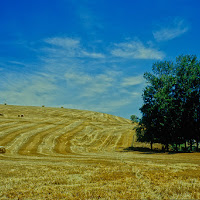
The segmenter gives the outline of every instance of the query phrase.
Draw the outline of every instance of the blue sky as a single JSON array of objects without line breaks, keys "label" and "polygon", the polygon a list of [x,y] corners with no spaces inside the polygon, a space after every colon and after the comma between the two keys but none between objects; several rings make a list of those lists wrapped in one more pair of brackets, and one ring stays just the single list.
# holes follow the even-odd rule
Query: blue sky
[{"label": "blue sky", "polygon": [[200,53],[200,14],[199,10],[200,1],[196,0],[122,0],[7,0],[0,2],[0,71],[1,75],[0,84],[0,103],[6,102],[13,105],[24,105],[61,107],[97,111],[128,118],[133,114],[141,116],[139,109],[142,104],[142,92],[146,84],[143,78],[144,71],[150,71],[154,62],[166,60],[173,60],[180,54],[195,54],[199,59]]}]

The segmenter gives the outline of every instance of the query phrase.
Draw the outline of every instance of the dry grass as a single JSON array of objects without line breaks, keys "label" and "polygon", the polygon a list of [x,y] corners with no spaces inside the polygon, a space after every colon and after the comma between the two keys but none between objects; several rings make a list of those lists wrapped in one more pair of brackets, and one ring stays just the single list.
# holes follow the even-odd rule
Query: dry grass
[{"label": "dry grass", "polygon": [[[133,126],[129,120],[105,114],[86,111],[81,111],[69,109],[38,107],[24,107],[4,105],[0,105],[0,109],[4,116],[0,118],[0,146],[5,146],[8,151],[4,154],[0,154],[0,199],[112,199],[200,199],[200,153],[175,154],[144,152],[133,152],[123,150],[131,145],[131,140],[134,134],[132,130]],[[143,144],[134,142],[134,147],[148,147]],[[24,113],[24,118],[18,118],[18,113]],[[159,144],[154,147],[159,148]]]}]

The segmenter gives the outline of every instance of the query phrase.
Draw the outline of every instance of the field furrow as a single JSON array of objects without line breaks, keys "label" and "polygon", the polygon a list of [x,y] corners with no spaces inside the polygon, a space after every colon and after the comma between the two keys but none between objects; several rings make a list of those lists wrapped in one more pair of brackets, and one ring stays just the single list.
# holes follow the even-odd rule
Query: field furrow
[{"label": "field furrow", "polygon": [[15,139],[15,138],[21,134],[26,132],[35,128],[36,124],[32,123],[33,124],[29,124],[23,125],[25,124],[19,124],[18,128],[17,126],[16,129],[13,130],[13,129],[10,130],[9,128],[7,133],[6,131],[6,135],[4,135],[1,137],[0,138],[0,145],[5,146],[10,142]]},{"label": "field furrow", "polygon": [[0,138],[2,138],[10,132],[8,131],[13,131],[11,130],[17,128],[15,127],[21,128],[21,126],[22,124],[18,122],[14,122],[10,123],[2,124],[0,127]]},{"label": "field furrow", "polygon": [[114,136],[114,132],[111,132],[110,130],[110,134],[108,138],[106,138],[105,142],[103,144],[102,149],[104,149],[106,151],[110,151],[112,149],[113,150],[112,146],[113,147],[112,143],[114,143],[116,137]]},{"label": "field furrow", "polygon": [[42,142],[45,137],[49,134],[53,134],[56,131],[65,127],[65,125],[52,125],[52,127],[47,129],[48,130],[42,130],[38,133],[35,134],[30,137],[29,138],[26,142],[26,143],[22,145],[18,152],[19,154],[24,155],[36,155],[40,154],[38,152],[38,147]]},{"label": "field furrow", "polygon": [[122,132],[122,134],[118,134],[116,137],[115,143],[113,145],[113,149],[116,150],[118,149],[119,145],[118,144],[121,139],[121,138],[123,134]]},{"label": "field furrow", "polygon": [[104,142],[107,137],[107,128],[106,130],[104,129],[100,129],[102,130],[98,130],[93,133],[95,134],[93,138],[93,139],[90,144],[89,149],[90,152],[97,152],[102,150],[102,146]]},{"label": "field furrow", "polygon": [[7,125],[17,123],[16,121],[6,120],[1,120],[0,123],[0,128]]},{"label": "field furrow", "polygon": [[55,142],[57,139],[57,138],[66,133],[67,130],[69,125],[73,124],[73,121],[67,121],[69,122],[62,124],[65,126],[62,128],[57,130],[52,133],[47,135],[43,140],[42,142],[38,147],[38,151],[40,154],[47,155],[54,155],[58,154],[54,151],[55,146]]},{"label": "field furrow", "polygon": [[[101,138],[105,135],[104,134],[101,128],[93,127],[88,126],[80,132],[79,133],[72,141],[75,150],[75,146],[78,152],[85,152],[83,151],[89,152],[94,151],[96,152],[99,146],[102,142]],[[84,151],[79,149],[84,149]]]},{"label": "field furrow", "polygon": [[56,139],[56,144],[54,149],[56,153],[63,154],[74,154],[74,152],[72,152],[71,147],[71,141],[74,136],[78,133],[84,129],[87,123],[88,122],[84,122],[80,121],[79,122],[75,122],[72,126],[71,128],[70,126],[66,133],[62,135]]},{"label": "field furrow", "polygon": [[109,130],[105,130],[107,131],[102,131],[104,132],[100,135],[99,136],[96,140],[95,144],[95,148],[99,151],[101,152],[104,151],[104,147],[105,145],[108,141],[110,137],[110,134],[106,132]]},{"label": "field furrow", "polygon": [[112,137],[109,142],[107,149],[109,151],[113,151],[114,152],[116,150],[117,146],[117,144],[121,136],[121,134],[116,134],[115,132],[112,136]]},{"label": "field furrow", "polygon": [[121,130],[120,134],[121,136],[118,141],[117,146],[117,147],[126,148],[131,146],[133,139],[134,132],[128,130],[128,131]]},{"label": "field furrow", "polygon": [[87,152],[88,152],[88,148],[91,144],[91,142],[93,139],[93,137],[92,136],[95,131],[95,130],[98,131],[95,128],[90,127],[90,125],[88,126],[86,126],[83,130],[76,134],[76,136],[71,140],[71,144],[72,148],[71,146],[72,151],[81,154],[79,153],[83,154]]},{"label": "field furrow", "polygon": [[5,147],[8,149],[9,153],[13,154],[17,154],[19,150],[29,139],[31,137],[37,134],[42,132],[42,131],[50,129],[52,127],[54,127],[54,125],[46,125],[45,128],[43,124],[39,124],[39,125],[34,127],[34,129],[28,131],[20,134],[16,139],[9,143],[10,144]]},{"label": "field furrow", "polygon": [[83,130],[76,135],[77,136],[72,139],[72,143],[78,145],[83,145],[87,143],[91,140],[91,136],[95,129],[91,128],[93,127],[87,126],[83,129]]}]

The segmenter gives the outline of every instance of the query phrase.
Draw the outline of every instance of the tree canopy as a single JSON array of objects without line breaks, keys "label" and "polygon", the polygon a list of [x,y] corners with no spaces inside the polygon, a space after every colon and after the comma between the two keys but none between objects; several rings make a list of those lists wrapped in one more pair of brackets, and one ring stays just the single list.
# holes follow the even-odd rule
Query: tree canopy
[{"label": "tree canopy", "polygon": [[139,118],[135,115],[131,115],[131,117],[130,118],[133,123],[138,123],[139,122]]},{"label": "tree canopy", "polygon": [[138,128],[136,129],[138,141],[154,143],[158,142],[165,145],[167,149],[169,144],[177,144],[186,143],[188,140],[192,145],[192,141],[196,140],[197,150],[200,137],[200,62],[195,55],[182,55],[176,58],[176,62],[168,61],[154,63],[152,67],[152,73],[147,72],[143,75],[147,82],[147,85],[144,90],[142,95],[144,104],[140,109],[142,113],[142,117],[139,124]]}]

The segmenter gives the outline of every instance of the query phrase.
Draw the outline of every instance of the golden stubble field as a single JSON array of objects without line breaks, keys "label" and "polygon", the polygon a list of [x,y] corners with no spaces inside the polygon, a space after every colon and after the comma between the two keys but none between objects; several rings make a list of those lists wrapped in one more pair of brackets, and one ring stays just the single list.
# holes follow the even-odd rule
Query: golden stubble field
[{"label": "golden stubble field", "polygon": [[[5,154],[0,154],[0,199],[106,199],[200,199],[200,153],[195,153],[175,154],[125,151],[125,149],[131,146],[132,140],[134,133],[132,130],[134,126],[129,120],[106,114],[94,112],[60,108],[30,107],[0,105],[0,146],[5,146],[7,151]],[[141,144],[134,142],[133,146],[141,146]]]}]

